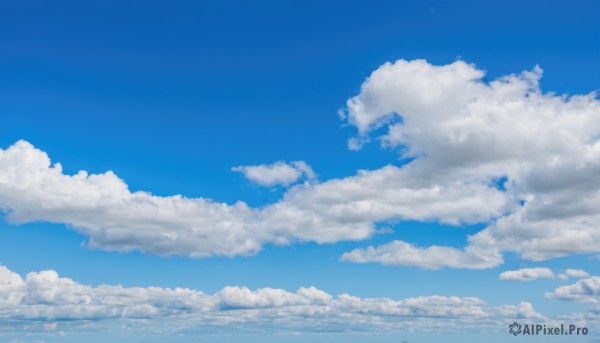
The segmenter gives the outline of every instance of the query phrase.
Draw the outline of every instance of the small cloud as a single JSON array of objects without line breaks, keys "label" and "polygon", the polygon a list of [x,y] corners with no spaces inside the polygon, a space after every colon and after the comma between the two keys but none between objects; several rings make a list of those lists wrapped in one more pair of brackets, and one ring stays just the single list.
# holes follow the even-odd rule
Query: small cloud
[{"label": "small cloud", "polygon": [[503,281],[531,281],[542,278],[554,278],[555,276],[551,269],[547,268],[524,268],[517,270],[504,272],[499,275],[499,279]]},{"label": "small cloud", "polygon": [[236,166],[230,170],[243,173],[245,178],[256,184],[267,187],[273,187],[279,185],[284,186],[288,186],[302,179],[312,180],[316,178],[316,175],[310,166],[303,161],[295,161],[288,163],[282,161],[278,161],[272,164],[268,164],[245,166]]},{"label": "small cloud", "polygon": [[56,322],[52,323],[48,323],[44,324],[44,329],[47,331],[52,331],[56,330],[58,326]]},{"label": "small cloud", "polygon": [[569,279],[569,276],[565,274],[559,274],[557,277],[561,280],[565,281]]},{"label": "small cloud", "polygon": [[365,144],[369,142],[369,139],[365,137],[355,137],[348,140],[348,149],[354,151],[356,151],[361,150],[364,145]]},{"label": "small cloud", "polygon": [[570,276],[576,278],[585,278],[589,277],[589,273],[583,270],[577,269],[568,269],[563,273],[566,274],[568,276]]}]

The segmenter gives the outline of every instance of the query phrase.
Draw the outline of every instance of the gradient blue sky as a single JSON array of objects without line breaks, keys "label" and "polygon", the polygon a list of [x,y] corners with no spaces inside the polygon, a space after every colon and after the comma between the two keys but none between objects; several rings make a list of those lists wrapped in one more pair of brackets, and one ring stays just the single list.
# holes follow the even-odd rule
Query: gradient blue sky
[{"label": "gradient blue sky", "polygon": [[[402,165],[395,152],[369,143],[358,151],[348,150],[347,141],[356,134],[356,128],[344,124],[336,113],[358,92],[365,79],[385,61],[423,59],[440,66],[461,59],[486,71],[485,81],[540,66],[545,70],[540,86],[544,92],[587,94],[600,86],[600,3],[593,1],[454,1],[226,1],[212,2],[190,1],[22,1],[0,0],[0,148],[6,149],[22,138],[62,164],[64,173],[71,175],[82,169],[94,174],[113,170],[133,191],[142,190],[161,196],[180,194],[230,203],[241,200],[256,208],[279,200],[285,189],[258,187],[230,168],[235,166],[304,160],[317,172],[319,181],[352,176],[359,169],[377,169],[389,164]],[[399,239],[424,247],[435,245],[465,247],[468,236],[486,227],[482,224],[453,227],[432,222],[402,221],[392,233],[376,235],[370,239],[331,244],[303,243],[280,247],[268,245],[255,256],[192,258],[182,256],[161,257],[135,251],[122,253],[87,248],[87,237],[60,223],[35,222],[17,225],[1,220],[0,225],[0,262],[19,275],[49,269],[85,285],[118,284],[128,287],[185,287],[211,294],[229,285],[281,288],[291,291],[312,285],[332,295],[346,293],[360,297],[399,299],[432,295],[478,297],[491,305],[516,304],[524,300],[549,317],[585,310],[589,306],[545,298],[544,293],[571,282],[554,279],[510,283],[497,280],[500,272],[527,267],[549,267],[557,273],[568,268],[584,269],[592,275],[600,274],[597,258],[585,253],[535,263],[509,253],[501,266],[484,270],[452,269],[426,270],[414,267],[338,262],[342,253]],[[269,340],[296,342],[316,341],[312,335],[276,336],[276,329],[257,336],[203,337],[202,342]],[[424,333],[357,338],[351,334],[336,334],[321,341],[439,341]],[[54,342],[82,339],[76,331],[63,338],[28,332],[9,333],[5,338]],[[92,339],[139,342],[135,335],[95,332]],[[167,336],[145,342],[174,342],[176,338]],[[498,341],[508,339],[502,325]],[[194,343],[197,338],[177,338]],[[487,334],[476,334],[475,342]]]}]

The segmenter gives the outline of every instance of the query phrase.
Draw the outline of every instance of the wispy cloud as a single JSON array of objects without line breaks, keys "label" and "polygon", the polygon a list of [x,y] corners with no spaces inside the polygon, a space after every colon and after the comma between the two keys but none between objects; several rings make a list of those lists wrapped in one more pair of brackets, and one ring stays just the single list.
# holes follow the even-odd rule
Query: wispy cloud
[{"label": "wispy cloud", "polygon": [[564,272],[558,275],[558,278],[562,280],[568,280],[570,276],[571,277],[578,278],[585,278],[589,277],[589,273],[583,270],[579,269],[566,269]]},{"label": "wispy cloud", "polygon": [[289,163],[283,161],[279,161],[272,164],[266,164],[246,166],[241,166],[233,167],[232,170],[243,173],[248,180],[259,185],[267,187],[271,187],[279,185],[288,186],[304,178],[312,181],[316,176],[316,175],[310,166],[303,161],[296,161]]},{"label": "wispy cloud", "polygon": [[339,260],[358,263],[366,263],[375,262],[387,265],[397,265],[412,266],[427,269],[438,269],[442,267],[480,269],[493,267],[501,263],[502,257],[492,251],[490,255],[486,255],[482,252],[468,251],[462,251],[456,248],[435,246],[424,248],[420,248],[402,241],[394,241],[378,247],[369,247],[365,249],[356,249],[350,252],[343,254]]},{"label": "wispy cloud", "polygon": [[554,278],[555,276],[554,272],[548,268],[523,268],[516,270],[503,272],[499,275],[499,279],[503,281],[531,281],[542,278]]},{"label": "wispy cloud", "polygon": [[585,278],[589,277],[589,273],[583,270],[579,269],[566,269],[564,272],[564,274],[572,277],[579,278]]}]

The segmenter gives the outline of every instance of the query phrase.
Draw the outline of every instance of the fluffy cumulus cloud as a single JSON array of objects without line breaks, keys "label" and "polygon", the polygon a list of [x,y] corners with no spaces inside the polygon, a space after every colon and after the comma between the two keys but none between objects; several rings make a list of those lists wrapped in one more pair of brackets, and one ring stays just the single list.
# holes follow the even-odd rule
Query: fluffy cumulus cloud
[{"label": "fluffy cumulus cloud", "polygon": [[[591,305],[587,311],[564,315],[558,318],[564,322],[574,323],[580,326],[592,327],[596,330],[600,330],[600,277],[596,276],[592,276],[579,280],[572,284],[556,288],[554,291],[546,293],[545,296],[551,299],[556,299],[564,301],[581,303]],[[581,273],[584,271],[577,270],[572,277],[581,277],[588,272]],[[566,273],[561,275],[566,275]]]},{"label": "fluffy cumulus cloud", "polygon": [[408,172],[403,168],[389,166],[373,171],[361,171],[355,176],[342,179],[335,179],[319,184],[304,183],[290,188],[279,202],[260,208],[251,208],[241,201],[234,204],[225,204],[202,198],[189,198],[179,195],[164,197],[155,196],[147,192],[130,192],[126,183],[110,171],[103,174],[92,174],[82,171],[74,175],[64,175],[60,163],[52,164],[47,154],[25,141],[20,141],[5,150],[0,150],[0,209],[7,213],[7,219],[14,223],[44,221],[67,224],[87,236],[91,247],[122,251],[138,250],[159,255],[186,255],[191,257],[248,255],[258,252],[264,244],[284,245],[296,241],[310,241],[325,243],[369,238],[375,231],[375,223],[393,218],[402,218],[418,220],[437,220],[448,223],[479,222],[499,214],[505,202],[503,195],[494,188],[486,185],[466,183],[462,187],[448,188],[428,183],[425,179],[419,182],[403,176]]},{"label": "fluffy cumulus cloud", "polygon": [[228,333],[235,329],[246,330],[259,326],[275,331],[358,331],[403,330],[409,327],[415,330],[458,330],[476,325],[493,327],[516,318],[545,319],[529,303],[523,302],[517,305],[489,306],[480,299],[469,297],[428,296],[394,300],[386,298],[361,298],[345,294],[334,296],[313,287],[301,288],[295,292],[279,289],[265,288],[253,290],[243,287],[226,287],[212,295],[195,290],[180,288],[171,289],[155,287],[141,288],[127,288],[119,286],[103,285],[94,287],[80,284],[70,279],[59,277],[56,272],[51,270],[29,273],[25,278],[0,265],[0,332],[8,327],[23,325],[39,325],[41,330],[60,330],[80,326],[87,326],[118,319],[118,326],[127,325],[128,320],[145,323],[145,330],[153,330],[160,327],[166,330],[183,330],[191,328],[223,326],[227,325]]},{"label": "fluffy cumulus cloud", "polygon": [[248,180],[259,185],[267,187],[273,187],[279,185],[288,186],[304,178],[312,181],[316,176],[316,175],[310,166],[303,161],[296,161],[289,163],[279,161],[272,164],[268,164],[245,166],[238,166],[231,169],[234,171],[241,172]]},{"label": "fluffy cumulus cloud", "polygon": [[[299,241],[327,243],[368,238],[375,234],[378,222],[412,220],[457,225],[483,223],[488,227],[469,238],[467,247],[419,247],[400,241],[347,253],[341,258],[348,261],[409,265],[430,268],[446,267],[483,268],[499,265],[505,252],[515,252],[523,258],[537,261],[576,253],[600,253],[600,212],[595,204],[600,203],[600,103],[594,94],[566,97],[540,91],[539,82],[542,72],[540,68],[486,82],[483,70],[461,61],[437,67],[422,60],[408,61],[400,60],[380,67],[365,81],[358,95],[348,100],[345,121],[359,132],[351,144],[355,148],[377,139],[382,146],[393,149],[410,162],[400,166],[388,165],[376,170],[364,170],[351,177],[292,185],[276,203],[253,209],[242,202],[227,204],[203,198],[187,198],[183,196],[158,197],[146,192],[131,192],[124,181],[111,172],[89,175],[83,171],[73,175],[63,174],[60,164],[52,164],[47,154],[23,140],[0,152],[0,208],[13,223],[46,221],[66,224],[87,236],[92,247],[123,251],[137,250],[160,255],[185,255],[195,257],[218,255],[230,256],[254,254],[266,244],[284,245]],[[266,185],[290,185],[303,177],[310,178],[312,173],[306,164],[280,162],[270,165],[237,167],[252,181]]]},{"label": "fluffy cumulus cloud", "polygon": [[583,279],[582,279],[573,284],[559,287],[552,292],[546,293],[546,297],[558,299],[562,300],[596,304],[600,304],[600,277],[595,276]]},{"label": "fluffy cumulus cloud", "polygon": [[60,164],[52,164],[47,154],[25,141],[20,141],[7,149],[0,151],[0,209],[7,213],[7,219],[14,223],[44,221],[67,224],[89,237],[90,246],[110,250],[127,251],[135,249],[159,255],[187,255],[193,257],[217,255],[231,256],[254,254],[266,243],[287,244],[296,240],[324,243],[367,238],[374,232],[374,224],[366,220],[354,222],[343,217],[344,213],[332,214],[320,212],[323,208],[310,208],[301,203],[301,199],[293,199],[294,195],[306,189],[311,190],[311,185],[303,185],[288,194],[288,199],[261,209],[250,208],[243,201],[232,204],[219,203],[205,198],[187,198],[181,195],[159,197],[143,191],[133,192],[129,191],[127,184],[110,171],[103,174],[92,174],[82,171],[74,175],[65,175]]},{"label": "fluffy cumulus cloud", "polygon": [[[396,149],[402,157],[414,160],[402,169],[403,180],[436,186],[448,193],[460,192],[468,185],[471,198],[477,198],[487,192],[494,195],[493,205],[488,203],[489,214],[494,216],[486,229],[469,238],[469,246],[461,251],[446,248],[450,261],[456,261],[469,252],[482,252],[484,257],[510,251],[524,258],[537,261],[571,254],[600,252],[600,211],[596,205],[600,200],[600,104],[595,94],[566,96],[542,92],[539,83],[542,73],[540,67],[518,74],[505,76],[490,82],[483,81],[484,72],[473,65],[460,61],[441,66],[432,65],[423,60],[408,61],[401,60],[380,66],[363,84],[360,93],[348,101],[345,119],[358,129],[358,136],[350,143],[356,148],[372,139],[377,139],[382,146]],[[414,250],[420,257],[403,258],[407,245],[395,244],[366,251],[350,252],[361,261],[383,262],[381,254],[373,253],[385,249],[386,261],[396,260],[396,264],[413,265],[415,260],[425,260],[435,252],[443,251],[441,247]],[[495,192],[488,187],[495,183],[500,191]],[[470,267],[471,263],[468,258],[463,267]],[[394,245],[399,251],[389,251]],[[374,137],[374,132],[383,134]]]},{"label": "fluffy cumulus cloud", "polygon": [[555,276],[552,270],[548,268],[522,268],[522,269],[510,271],[503,272],[499,275],[499,279],[503,281],[531,281],[542,278],[554,278]]}]

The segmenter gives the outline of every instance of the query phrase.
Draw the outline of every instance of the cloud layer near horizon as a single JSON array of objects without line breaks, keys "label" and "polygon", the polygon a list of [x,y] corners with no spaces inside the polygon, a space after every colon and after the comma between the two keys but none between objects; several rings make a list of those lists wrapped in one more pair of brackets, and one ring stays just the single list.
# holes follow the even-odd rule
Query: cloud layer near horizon
[{"label": "cloud layer near horizon", "polygon": [[[85,327],[96,323],[118,319],[121,327],[128,320],[142,320],[143,326],[153,331],[157,325],[167,331],[174,331],[202,327],[227,325],[229,333],[234,328],[242,330],[250,330],[257,325],[278,332],[298,330],[303,331],[360,331],[409,329],[413,330],[454,331],[477,325],[478,330],[485,330],[486,325],[498,325],[515,318],[545,319],[528,302],[522,302],[517,305],[489,306],[481,299],[469,297],[425,296],[396,300],[385,298],[361,298],[345,294],[334,296],[314,287],[302,288],[293,293],[282,289],[263,288],[252,291],[245,287],[229,286],[212,295],[195,290],[180,288],[171,289],[158,287],[132,288],[110,285],[88,286],[60,276],[54,271],[31,272],[25,278],[0,265],[0,331],[8,326],[52,324],[51,329],[75,328],[79,325]],[[170,322],[168,326],[161,325],[165,321]]]}]

